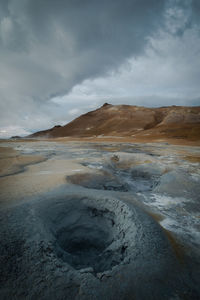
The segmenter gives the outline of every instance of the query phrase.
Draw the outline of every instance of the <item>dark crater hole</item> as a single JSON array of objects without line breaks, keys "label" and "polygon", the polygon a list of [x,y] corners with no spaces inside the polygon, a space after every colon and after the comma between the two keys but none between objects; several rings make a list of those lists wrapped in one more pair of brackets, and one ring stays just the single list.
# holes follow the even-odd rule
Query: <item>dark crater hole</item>
[{"label": "dark crater hole", "polygon": [[55,233],[56,241],[56,251],[59,258],[66,262],[75,269],[77,270],[90,268],[91,271],[95,273],[102,272],[110,269],[114,266],[118,264],[123,260],[125,253],[123,243],[117,249],[112,247],[113,242],[119,239],[119,234],[115,219],[115,214],[107,210],[100,210],[86,206],[82,207],[77,206],[76,209],[70,209],[70,211],[66,213],[65,218],[61,217],[58,229]]},{"label": "dark crater hole", "polygon": [[86,188],[92,189],[103,190],[107,190],[123,192],[128,192],[129,188],[127,184],[122,182],[122,179],[114,175],[107,172],[102,172],[102,174],[93,174],[95,173],[88,174],[90,173],[82,174],[78,174],[72,175],[67,177],[67,181],[70,183],[82,186]]}]

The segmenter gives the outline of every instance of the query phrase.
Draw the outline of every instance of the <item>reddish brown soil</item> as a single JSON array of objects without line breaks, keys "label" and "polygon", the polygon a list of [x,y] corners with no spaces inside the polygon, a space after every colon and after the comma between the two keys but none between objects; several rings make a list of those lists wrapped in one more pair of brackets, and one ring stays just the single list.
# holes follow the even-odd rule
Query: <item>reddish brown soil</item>
[{"label": "reddish brown soil", "polygon": [[29,136],[29,138],[62,138],[60,137],[103,139],[118,139],[122,138],[134,140],[139,142],[165,140],[178,140],[182,145],[182,141],[195,142],[200,141],[200,106],[194,107],[175,106],[155,108],[149,108],[126,105],[115,105],[105,104],[97,110],[82,115],[64,126],[56,126],[48,130],[37,132]]}]

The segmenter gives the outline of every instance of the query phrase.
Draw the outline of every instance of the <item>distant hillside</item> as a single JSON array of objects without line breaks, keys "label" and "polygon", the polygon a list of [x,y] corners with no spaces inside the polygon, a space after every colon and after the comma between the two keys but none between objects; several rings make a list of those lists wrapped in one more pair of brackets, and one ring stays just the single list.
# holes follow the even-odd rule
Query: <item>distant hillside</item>
[{"label": "distant hillside", "polygon": [[80,137],[114,136],[133,137],[133,136],[142,137],[151,137],[160,138],[164,137],[171,138],[179,138],[193,140],[200,140],[200,107],[194,107],[174,106],[155,108],[148,108],[136,106],[124,105],[113,105],[105,103],[103,106],[98,109],[82,115],[64,126],[59,125],[47,130],[37,132],[29,136],[29,138]]}]

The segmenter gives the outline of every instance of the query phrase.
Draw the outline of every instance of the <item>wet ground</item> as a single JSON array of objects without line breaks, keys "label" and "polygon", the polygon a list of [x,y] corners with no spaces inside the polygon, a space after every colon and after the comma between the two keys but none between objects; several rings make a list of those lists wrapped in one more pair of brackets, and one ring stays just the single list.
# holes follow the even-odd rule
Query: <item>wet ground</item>
[{"label": "wet ground", "polygon": [[[43,141],[16,142],[1,142],[1,162],[12,160],[9,169],[5,167],[0,178],[0,233],[1,237],[0,254],[0,274],[1,286],[0,291],[1,299],[200,299],[200,176],[200,147],[175,146],[165,143],[155,144],[95,143],[69,142],[65,143]],[[10,147],[16,151],[9,151],[4,147]]]}]

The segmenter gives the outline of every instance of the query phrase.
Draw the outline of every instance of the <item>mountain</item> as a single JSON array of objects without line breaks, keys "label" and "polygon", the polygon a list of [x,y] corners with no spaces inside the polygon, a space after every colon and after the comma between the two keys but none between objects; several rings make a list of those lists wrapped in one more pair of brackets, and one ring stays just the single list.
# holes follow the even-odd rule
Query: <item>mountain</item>
[{"label": "mountain", "polygon": [[192,140],[200,140],[200,106],[196,107],[174,106],[155,108],[150,108],[127,105],[113,105],[106,103],[103,106],[95,110],[82,115],[64,126],[58,125],[48,130],[40,131],[28,136],[30,138],[42,138],[71,137],[96,137],[101,136],[138,137],[142,138],[146,137],[163,138],[176,138]]}]

